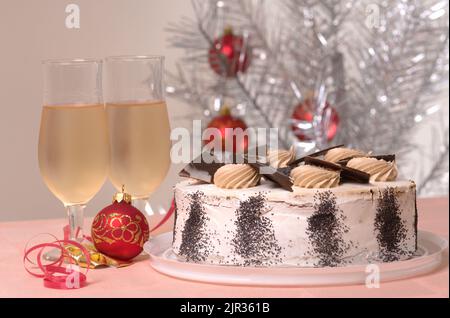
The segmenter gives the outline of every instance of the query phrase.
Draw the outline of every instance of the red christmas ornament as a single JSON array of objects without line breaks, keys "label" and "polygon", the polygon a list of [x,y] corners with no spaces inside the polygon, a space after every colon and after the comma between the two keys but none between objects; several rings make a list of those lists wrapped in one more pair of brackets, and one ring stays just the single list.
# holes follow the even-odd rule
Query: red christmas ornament
[{"label": "red christmas ornament", "polygon": [[[220,149],[223,151],[230,151],[231,149],[226,149],[227,143],[232,144],[232,150],[235,153],[240,153],[246,151],[248,147],[248,136],[245,135],[241,138],[236,138],[240,131],[235,131],[236,128],[241,128],[244,132],[247,128],[246,123],[241,119],[232,116],[229,108],[225,106],[221,110],[218,116],[214,117],[210,122],[206,128],[214,128],[219,129],[220,137],[211,135],[209,139],[205,141],[205,145],[206,144],[213,142],[214,149]],[[218,137],[216,141],[216,137]]]},{"label": "red christmas ornament", "polygon": [[[292,129],[297,138],[301,141],[309,141],[313,139],[313,130],[312,126],[313,120],[314,99],[312,97],[308,97],[302,102],[296,106],[292,115],[293,124]],[[334,139],[337,133],[339,126],[340,119],[338,114],[336,110],[326,101],[326,103],[322,115],[325,116],[327,112],[331,111],[330,120],[326,134],[328,142]]]},{"label": "red christmas ornament", "polygon": [[122,190],[122,193],[117,193],[114,197],[113,203],[105,208],[97,214],[93,221],[91,232],[92,239],[97,250],[102,253],[116,259],[125,260],[129,260],[140,254],[143,249],[143,245],[149,238],[149,226],[145,216],[137,209],[131,205],[131,196]]},{"label": "red christmas ornament", "polygon": [[247,43],[244,43],[244,38],[241,36],[233,34],[232,28],[229,27],[224,30],[224,34],[219,38],[215,40],[209,51],[208,58],[210,66],[216,74],[226,77],[235,77],[239,71],[245,73],[250,64],[251,50]]}]

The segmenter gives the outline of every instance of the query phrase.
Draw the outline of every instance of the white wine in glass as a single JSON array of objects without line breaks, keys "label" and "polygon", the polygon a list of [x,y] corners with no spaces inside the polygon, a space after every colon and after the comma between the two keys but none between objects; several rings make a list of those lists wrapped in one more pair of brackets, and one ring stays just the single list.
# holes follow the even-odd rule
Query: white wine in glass
[{"label": "white wine in glass", "polygon": [[109,177],[117,189],[126,184],[127,192],[132,193],[135,198],[145,198],[156,189],[163,180],[171,163],[168,157],[170,149],[170,139],[162,137],[171,135],[167,118],[167,111],[165,102],[159,102],[135,104],[107,104],[107,110],[112,144],[111,151],[112,158]]},{"label": "white wine in glass", "polygon": [[109,152],[106,113],[102,102],[101,79],[101,61],[89,60],[51,61],[44,62],[44,105],[42,110],[38,151],[39,166],[44,182],[50,190],[66,207],[69,215],[70,233],[70,239],[80,239],[82,235],[84,207],[100,189],[106,179],[109,161]]},{"label": "white wine in glass", "polygon": [[163,57],[151,56],[122,56],[106,58],[106,106],[109,132],[111,157],[109,175],[111,182],[119,191],[124,185],[127,192],[133,196],[133,204],[140,209],[144,209],[148,197],[161,183],[165,177],[170,166],[170,129],[167,109],[164,97],[163,68]]}]

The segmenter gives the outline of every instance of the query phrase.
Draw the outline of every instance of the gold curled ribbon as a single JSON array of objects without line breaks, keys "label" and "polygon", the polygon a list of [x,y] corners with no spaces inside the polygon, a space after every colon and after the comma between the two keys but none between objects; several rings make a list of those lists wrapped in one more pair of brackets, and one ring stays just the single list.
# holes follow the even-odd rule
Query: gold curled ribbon
[{"label": "gold curled ribbon", "polygon": [[[87,241],[82,241],[82,246],[86,248],[90,256],[90,264],[89,268],[94,269],[102,267],[123,267],[131,265],[134,262],[128,261],[118,260],[108,256],[96,250],[95,246],[91,242]],[[85,257],[81,249],[75,246],[69,244],[64,246],[67,251],[77,263],[81,267],[85,268],[87,265]]]}]

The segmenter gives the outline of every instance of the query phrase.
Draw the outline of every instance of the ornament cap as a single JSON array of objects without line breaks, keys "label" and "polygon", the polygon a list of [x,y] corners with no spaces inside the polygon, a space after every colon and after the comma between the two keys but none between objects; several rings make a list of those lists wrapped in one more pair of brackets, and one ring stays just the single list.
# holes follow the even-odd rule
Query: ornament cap
[{"label": "ornament cap", "polygon": [[119,203],[123,201],[129,204],[131,204],[132,200],[131,194],[125,193],[125,185],[122,185],[122,191],[115,194],[114,193],[113,199],[113,203],[115,202]]},{"label": "ornament cap", "polygon": [[224,35],[233,35],[233,28],[230,26],[226,26],[224,29]]},{"label": "ornament cap", "polygon": [[219,114],[222,116],[231,116],[231,112],[230,108],[226,105],[223,105],[220,109]]},{"label": "ornament cap", "polygon": [[308,90],[305,95],[304,101],[305,100],[313,100],[315,99],[315,95],[316,95],[314,90]]}]

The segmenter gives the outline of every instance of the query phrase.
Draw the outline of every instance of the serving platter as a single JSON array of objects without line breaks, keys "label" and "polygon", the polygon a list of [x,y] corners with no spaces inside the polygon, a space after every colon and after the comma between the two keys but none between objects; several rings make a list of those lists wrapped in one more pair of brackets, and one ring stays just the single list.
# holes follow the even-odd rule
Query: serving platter
[{"label": "serving platter", "polygon": [[150,264],[156,271],[169,276],[187,280],[229,285],[264,286],[311,286],[364,284],[368,281],[371,282],[373,277],[379,273],[379,282],[383,282],[408,278],[428,273],[438,268],[444,260],[444,255],[448,247],[448,241],[430,232],[418,231],[418,250],[414,256],[407,260],[385,263],[318,268],[304,267],[250,267],[215,265],[190,263],[179,260],[172,250],[172,233],[164,233],[151,238],[144,246],[144,251],[150,255]]}]

